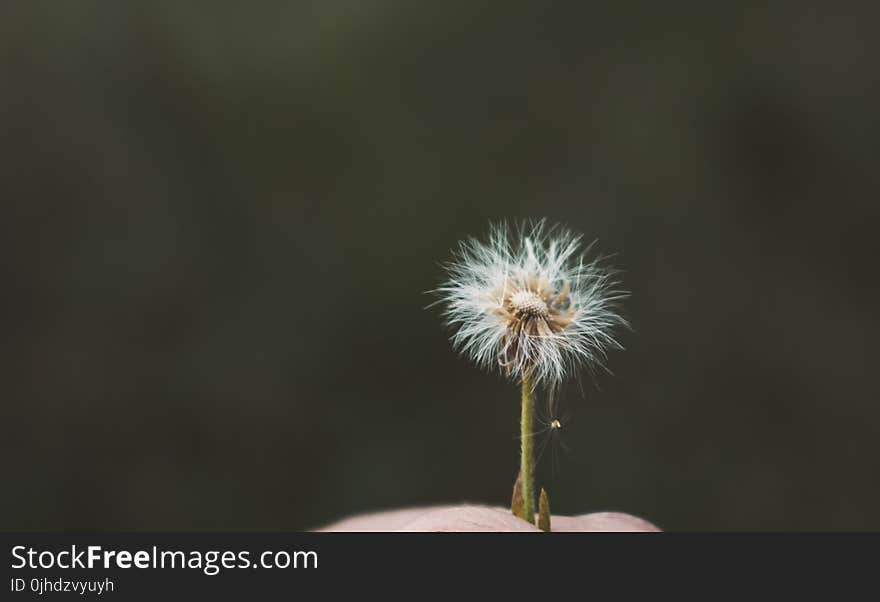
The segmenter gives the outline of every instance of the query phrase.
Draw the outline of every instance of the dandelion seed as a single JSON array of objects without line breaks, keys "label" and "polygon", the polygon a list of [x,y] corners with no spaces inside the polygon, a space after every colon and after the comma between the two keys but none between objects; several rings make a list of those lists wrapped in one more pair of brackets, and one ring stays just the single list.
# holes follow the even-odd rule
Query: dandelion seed
[{"label": "dandelion seed", "polygon": [[568,410],[560,412],[557,393],[555,390],[547,393],[547,399],[546,408],[542,409],[540,405],[536,403],[534,419],[536,426],[533,430],[532,435],[537,441],[535,464],[539,464],[549,448],[550,452],[552,474],[556,475],[559,471],[560,466],[559,457],[560,450],[571,451],[564,439],[564,432],[570,425],[570,414]]}]

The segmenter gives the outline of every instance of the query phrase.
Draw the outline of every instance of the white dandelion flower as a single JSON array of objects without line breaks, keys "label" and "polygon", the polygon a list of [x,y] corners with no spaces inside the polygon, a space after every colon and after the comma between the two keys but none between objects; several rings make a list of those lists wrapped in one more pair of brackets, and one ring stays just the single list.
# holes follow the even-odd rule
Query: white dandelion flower
[{"label": "white dandelion flower", "polygon": [[[607,267],[600,258],[587,261],[581,250],[581,237],[559,227],[547,227],[543,220],[513,232],[504,224],[492,228],[487,243],[472,238],[461,244],[447,270],[448,280],[436,290],[448,324],[454,329],[453,346],[484,368],[500,367],[502,373],[521,384],[520,471],[514,487],[511,511],[534,525],[535,497],[534,422],[537,385],[546,385],[550,390],[583,367],[593,370],[604,365],[608,350],[621,347],[615,335],[617,328],[628,325],[616,307],[626,293],[620,289],[613,270]],[[542,489],[540,527],[549,530],[549,504],[546,492]],[[554,417],[551,428],[561,429],[561,422]]]},{"label": "white dandelion flower", "polygon": [[581,252],[581,237],[559,227],[547,227],[544,221],[513,231],[504,224],[493,226],[486,243],[472,238],[461,243],[453,261],[446,266],[449,279],[437,290],[447,323],[454,329],[452,340],[454,347],[482,367],[490,369],[497,366],[511,379],[555,386],[584,367],[590,370],[604,368],[608,350],[621,347],[614,331],[628,324],[618,311],[618,302],[627,294],[620,289],[613,270],[605,266],[601,258],[588,261]]}]

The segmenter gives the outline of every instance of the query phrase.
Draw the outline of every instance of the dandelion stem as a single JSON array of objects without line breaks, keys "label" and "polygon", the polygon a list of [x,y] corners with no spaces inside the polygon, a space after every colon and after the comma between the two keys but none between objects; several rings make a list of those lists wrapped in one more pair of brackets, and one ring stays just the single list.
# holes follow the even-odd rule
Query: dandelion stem
[{"label": "dandelion stem", "polygon": [[526,371],[522,379],[521,416],[521,461],[520,472],[522,483],[522,495],[523,501],[521,518],[533,524],[535,519],[534,466],[533,435],[534,395],[534,389],[532,377],[530,371]]}]

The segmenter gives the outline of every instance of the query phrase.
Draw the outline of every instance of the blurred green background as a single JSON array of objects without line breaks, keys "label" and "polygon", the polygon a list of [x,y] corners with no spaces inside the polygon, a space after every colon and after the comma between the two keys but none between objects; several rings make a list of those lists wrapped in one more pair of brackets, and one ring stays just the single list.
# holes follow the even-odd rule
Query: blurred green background
[{"label": "blurred green background", "polygon": [[615,260],[632,295],[624,307],[635,328],[609,362],[614,373],[566,390],[562,401],[571,414],[556,474],[546,453],[540,471],[557,514],[622,509],[676,530],[880,529],[880,409],[877,376],[878,151],[880,138],[879,11],[788,2],[742,2],[723,7],[699,2],[571,3],[329,1],[264,5],[227,1],[196,6],[167,0],[144,3],[6,2],[0,10],[0,269],[2,273],[0,528],[8,530],[291,530],[311,527],[358,511],[461,500],[507,505],[517,466],[518,390],[455,356],[429,296],[456,241],[484,233],[490,220],[544,217],[582,232]]}]

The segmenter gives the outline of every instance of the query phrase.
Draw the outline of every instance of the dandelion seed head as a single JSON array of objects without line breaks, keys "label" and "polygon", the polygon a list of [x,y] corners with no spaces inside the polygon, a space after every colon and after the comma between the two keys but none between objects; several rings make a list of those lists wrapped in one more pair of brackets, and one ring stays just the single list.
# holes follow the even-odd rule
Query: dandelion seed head
[{"label": "dandelion seed head", "polygon": [[601,258],[587,261],[583,254],[581,237],[559,227],[549,227],[542,221],[516,229],[503,225],[492,226],[487,240],[468,239],[460,244],[451,263],[446,265],[447,279],[437,291],[447,323],[453,330],[452,345],[480,366],[489,369],[497,367],[508,377],[520,381],[528,373],[535,383],[554,386],[584,367],[588,369],[604,368],[609,349],[622,348],[614,332],[627,324],[618,311],[618,303],[627,294],[620,289],[613,269],[606,266]]},{"label": "dandelion seed head", "polygon": [[529,290],[518,290],[510,296],[508,302],[510,312],[518,318],[535,317],[546,318],[549,313],[549,307],[543,298],[537,294]]}]

